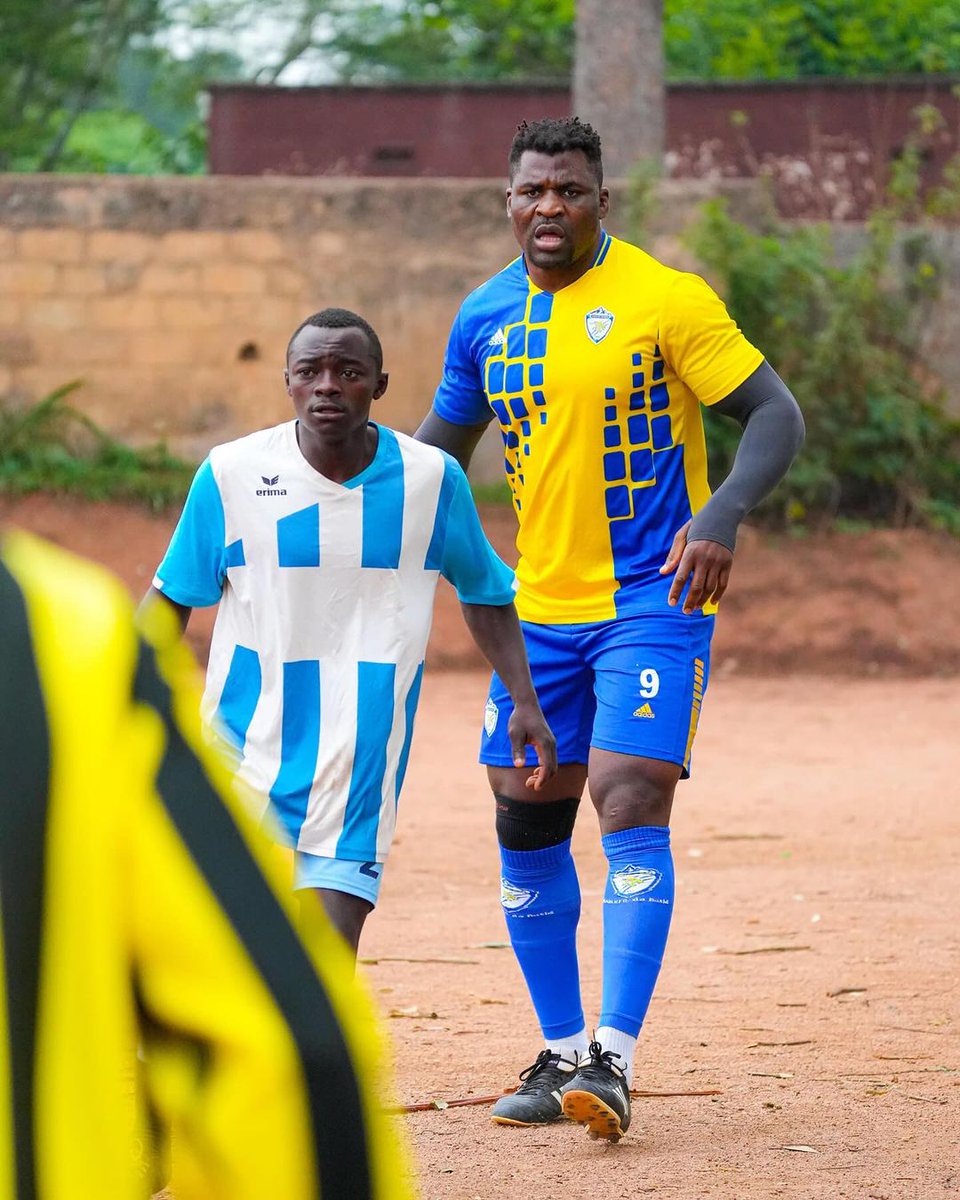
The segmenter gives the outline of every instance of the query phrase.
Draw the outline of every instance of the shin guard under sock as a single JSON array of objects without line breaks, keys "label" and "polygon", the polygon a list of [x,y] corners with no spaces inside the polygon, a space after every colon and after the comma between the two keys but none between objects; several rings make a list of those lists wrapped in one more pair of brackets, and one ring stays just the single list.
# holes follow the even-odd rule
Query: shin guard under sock
[{"label": "shin guard under sock", "polygon": [[663,958],[674,902],[674,871],[669,828],[641,826],[605,835],[601,840],[609,866],[603,909],[603,971],[602,1004],[599,1026],[611,1027],[636,1038],[646,1014]]},{"label": "shin guard under sock", "polygon": [[556,1039],[565,1039],[581,1032],[585,1025],[580,993],[576,938],[580,909],[580,889],[568,839],[559,844],[536,850],[509,850],[501,845],[502,883],[501,899],[511,944],[525,979],[544,1037],[549,1045]]}]

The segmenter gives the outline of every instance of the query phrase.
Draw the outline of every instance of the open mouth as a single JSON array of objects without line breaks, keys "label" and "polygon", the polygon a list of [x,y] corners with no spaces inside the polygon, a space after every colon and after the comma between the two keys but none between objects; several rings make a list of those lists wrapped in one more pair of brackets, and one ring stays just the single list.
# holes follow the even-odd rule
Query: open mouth
[{"label": "open mouth", "polygon": [[561,227],[554,225],[544,225],[537,228],[534,233],[534,241],[537,246],[544,249],[556,249],[565,242],[565,233]]}]

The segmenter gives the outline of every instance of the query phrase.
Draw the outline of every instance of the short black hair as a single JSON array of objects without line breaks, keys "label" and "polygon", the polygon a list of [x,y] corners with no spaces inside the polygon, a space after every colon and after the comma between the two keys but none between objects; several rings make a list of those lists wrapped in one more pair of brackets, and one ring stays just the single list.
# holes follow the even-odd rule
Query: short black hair
[{"label": "short black hair", "polygon": [[375,363],[378,374],[382,371],[383,361],[382,345],[377,334],[369,322],[354,312],[341,308],[326,308],[315,313],[304,319],[291,336],[287,347],[286,356],[289,361],[290,351],[293,343],[301,331],[308,326],[342,329],[357,328],[365,334]]},{"label": "short black hair", "polygon": [[512,179],[524,151],[530,150],[549,155],[556,155],[571,150],[582,150],[599,183],[603,183],[603,172],[600,137],[593,127],[575,116],[562,118],[546,118],[533,122],[522,121],[518,127],[510,148],[509,157],[509,171]]}]

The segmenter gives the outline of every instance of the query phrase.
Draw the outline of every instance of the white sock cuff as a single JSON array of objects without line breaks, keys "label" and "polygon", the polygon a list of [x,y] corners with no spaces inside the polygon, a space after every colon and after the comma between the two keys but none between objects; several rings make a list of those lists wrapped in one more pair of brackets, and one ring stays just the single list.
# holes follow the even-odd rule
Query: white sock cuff
[{"label": "white sock cuff", "polygon": [[611,1027],[599,1027],[595,1033],[595,1040],[599,1042],[603,1051],[611,1051],[619,1056],[622,1061],[621,1065],[628,1082],[632,1081],[633,1061],[637,1043],[637,1037]]},{"label": "white sock cuff", "polygon": [[590,1039],[585,1028],[575,1034],[546,1041],[546,1047],[553,1052],[559,1054],[565,1063],[570,1063],[576,1066],[579,1061],[587,1057]]}]

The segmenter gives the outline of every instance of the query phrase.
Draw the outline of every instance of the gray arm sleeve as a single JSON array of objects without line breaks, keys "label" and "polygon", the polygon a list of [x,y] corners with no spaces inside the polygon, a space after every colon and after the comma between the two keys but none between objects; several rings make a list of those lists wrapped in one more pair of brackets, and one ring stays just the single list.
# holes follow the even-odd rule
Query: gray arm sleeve
[{"label": "gray arm sleeve", "polygon": [[803,442],[805,432],[803,418],[795,398],[771,366],[765,361],[738,387],[711,408],[741,423],[743,434],[730,473],[705,506],[693,519],[687,540],[713,540],[734,551],[738,526],[748,512],[769,494],[785,475]]}]

